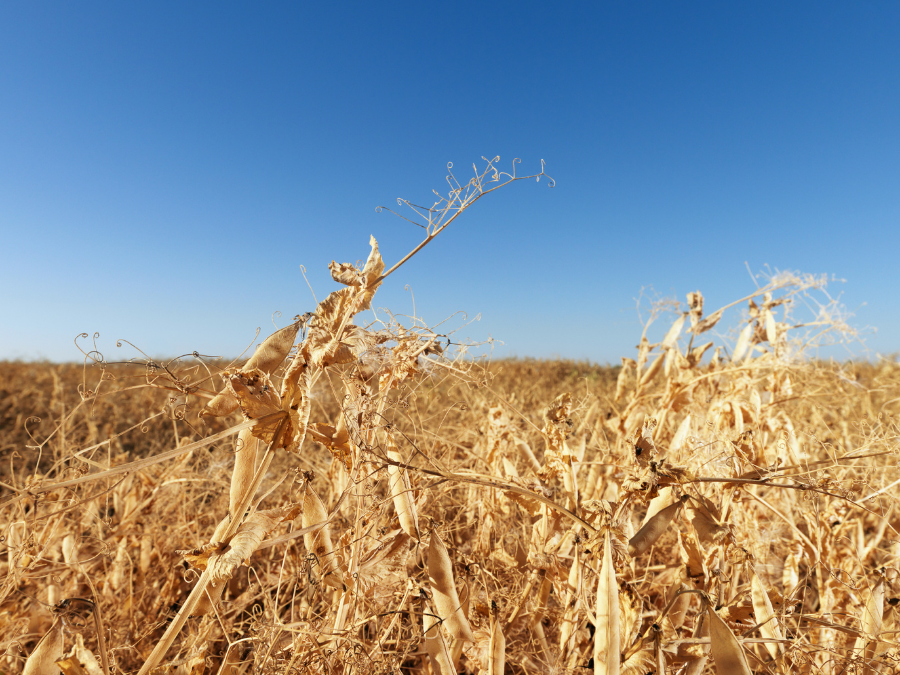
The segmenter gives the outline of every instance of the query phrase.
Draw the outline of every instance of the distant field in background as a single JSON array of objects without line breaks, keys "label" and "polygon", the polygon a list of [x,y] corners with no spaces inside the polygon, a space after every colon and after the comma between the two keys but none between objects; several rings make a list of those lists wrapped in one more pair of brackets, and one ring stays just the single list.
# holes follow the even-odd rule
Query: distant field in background
[{"label": "distant field in background", "polygon": [[[617,558],[620,657],[630,672],[653,672],[660,654],[670,671],[688,663],[719,674],[700,637],[706,635],[700,596],[687,594],[660,618],[675,590],[697,589],[707,593],[731,631],[741,638],[753,672],[838,672],[837,666],[866,653],[893,673],[894,634],[868,641],[866,606],[873,605],[883,632],[897,629],[898,488],[861,501],[898,478],[896,414],[900,405],[900,367],[893,364],[808,364],[786,369],[759,366],[742,375],[704,367],[707,376],[660,433],[622,429],[627,393],[616,396],[618,369],[564,361],[512,360],[481,366],[455,364],[465,376],[435,367],[390,394],[384,420],[412,468],[494,477],[499,483],[541,493],[598,526],[609,518]],[[69,597],[99,599],[109,656],[126,673],[141,666],[197,580],[176,551],[202,548],[228,507],[235,452],[234,436],[140,471],[58,490],[7,505],[10,497],[35,479],[54,482],[174,449],[231,427],[241,416],[197,418],[202,399],[179,412],[143,366],[111,366],[101,386],[97,369],[71,365],[0,363],[0,472],[5,543],[0,633],[10,672],[16,672],[60,614],[80,630],[65,636],[65,650],[88,646],[72,658],[87,668],[100,649],[88,606],[73,600],[63,612],[49,606]],[[417,547],[400,527],[388,469],[374,462],[358,487],[365,511],[346,498],[330,527],[341,565],[348,564],[357,526],[364,521],[360,570],[357,626],[326,650],[341,592],[321,583],[321,570],[300,537],[276,543],[302,523],[275,525],[268,540],[228,582],[216,612],[190,619],[168,657],[170,672],[278,672],[323,672],[330,658],[352,659],[358,672],[426,672],[430,660],[421,621],[429,614],[428,546]],[[475,642],[443,641],[461,672],[489,672],[491,646],[503,634],[505,672],[582,672],[593,665],[602,540],[531,498],[506,490],[448,480],[411,468],[408,473],[422,539],[441,534]],[[338,452],[308,438],[299,455],[276,454],[265,482],[285,478],[265,500],[271,504],[301,503],[307,479],[330,511],[349,483]],[[312,422],[338,427],[341,380],[320,380],[313,393]],[[627,552],[643,521],[670,502],[679,511],[651,547]],[[807,488],[688,481],[741,475]],[[672,388],[661,372],[643,395],[657,405]],[[634,453],[641,446],[657,454],[652,464],[640,464]],[[774,613],[767,636],[757,613]],[[72,452],[101,443],[77,461]],[[754,390],[769,401],[754,410]],[[86,388],[102,395],[82,402]],[[677,494],[692,495],[679,510]]]}]

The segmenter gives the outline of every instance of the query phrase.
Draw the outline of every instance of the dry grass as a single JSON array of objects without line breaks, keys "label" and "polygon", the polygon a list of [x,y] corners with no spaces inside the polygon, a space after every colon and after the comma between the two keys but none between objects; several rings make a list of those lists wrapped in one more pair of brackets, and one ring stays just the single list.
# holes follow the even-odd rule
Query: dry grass
[{"label": "dry grass", "polygon": [[[900,369],[894,362],[840,364],[803,359],[803,351],[822,337],[847,332],[816,278],[778,275],[735,305],[735,340],[697,346],[729,309],[704,316],[700,294],[694,294],[655,343],[650,320],[634,359],[614,369],[569,362],[527,361],[477,362],[444,350],[445,339],[422,327],[352,324],[387,275],[374,242],[366,266],[332,265],[333,277],[342,284],[315,312],[273,335],[242,366],[198,358],[112,365],[93,352],[84,367],[0,363],[0,524],[4,542],[0,615],[4,670],[34,673],[170,672],[177,673],[632,673],[889,673],[898,671],[898,425]],[[427,242],[458,214],[426,214]],[[813,319],[796,318],[802,307],[813,308]],[[459,191],[457,206],[475,201]]]}]

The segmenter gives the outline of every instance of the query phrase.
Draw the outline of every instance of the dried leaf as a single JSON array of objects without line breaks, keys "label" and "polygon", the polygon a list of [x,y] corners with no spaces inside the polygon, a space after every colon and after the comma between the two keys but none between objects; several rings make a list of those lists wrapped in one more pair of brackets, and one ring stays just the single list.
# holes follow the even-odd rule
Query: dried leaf
[{"label": "dried leaf", "polygon": [[253,554],[265,538],[277,525],[286,520],[291,520],[296,517],[300,508],[300,504],[289,504],[285,506],[254,513],[242,524],[223,552],[211,555],[207,565],[211,580],[215,583],[223,582],[231,578],[237,568]]},{"label": "dried leaf", "polygon": [[698,291],[687,293],[687,303],[688,305],[692,329],[695,329],[702,317],[704,300],[702,293],[698,290]]},{"label": "dried leaf", "polygon": [[[308,362],[320,367],[349,361],[355,358],[348,344],[341,345],[341,341],[347,331],[352,334],[351,320],[358,312],[369,309],[372,298],[380,283],[378,279],[384,268],[376,240],[372,236],[370,243],[372,249],[364,269],[359,272],[355,283],[332,293],[317,306],[314,316],[310,323],[310,331],[303,348]],[[350,280],[351,274],[341,265],[338,273],[340,278]]]},{"label": "dried leaf", "polygon": [[103,670],[99,662],[93,652],[86,648],[84,644],[84,637],[79,633],[74,633],[75,643],[64,659],[57,662],[61,669],[65,675],[103,675]]},{"label": "dried leaf", "polygon": [[686,507],[688,517],[701,541],[719,543],[729,536],[730,532],[727,526],[722,524],[720,511],[711,501],[702,495],[698,495],[688,501]]},{"label": "dried leaf", "polygon": [[292,451],[297,441],[295,436],[297,415],[295,410],[283,411],[281,398],[266,374],[259,370],[235,372],[228,380],[227,387],[238,400],[244,419],[262,421],[251,428],[252,435],[266,443],[272,443],[275,448],[287,448]]}]

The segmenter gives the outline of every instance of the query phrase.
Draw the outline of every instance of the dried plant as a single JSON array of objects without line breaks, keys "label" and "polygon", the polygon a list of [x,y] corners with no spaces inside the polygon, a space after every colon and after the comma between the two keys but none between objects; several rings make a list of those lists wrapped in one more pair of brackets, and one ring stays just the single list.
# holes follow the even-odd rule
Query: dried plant
[{"label": "dried plant", "polygon": [[[853,335],[821,277],[774,274],[746,297],[704,316],[703,294],[653,305],[635,356],[615,369],[568,362],[478,361],[418,322],[355,323],[385,279],[484,194],[523,177],[498,171],[496,158],[464,186],[449,175],[450,191],[428,208],[398,200],[412,209],[426,235],[412,252],[388,270],[373,238],[365,265],[331,263],[332,276],[341,286],[315,308],[264,340],[246,362],[227,363],[195,353],[163,363],[147,358],[114,365],[95,348],[86,352],[84,367],[4,363],[0,409],[2,566],[0,636],[8,670],[71,675],[110,673],[474,673],[891,673],[897,671],[898,425],[900,370],[893,361],[836,363],[809,358],[811,348]],[[655,343],[655,324],[671,309],[676,318]],[[39,410],[52,424],[26,417]]]}]

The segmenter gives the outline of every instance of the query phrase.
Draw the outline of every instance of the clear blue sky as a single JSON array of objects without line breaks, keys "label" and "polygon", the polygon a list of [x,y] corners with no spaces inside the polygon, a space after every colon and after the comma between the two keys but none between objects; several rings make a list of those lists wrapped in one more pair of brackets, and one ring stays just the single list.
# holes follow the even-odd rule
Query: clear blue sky
[{"label": "clear blue sky", "polygon": [[848,281],[833,287],[860,324],[879,327],[867,342],[875,352],[900,351],[900,4],[884,2],[405,3],[19,3],[0,5],[0,224],[4,253],[0,273],[0,358],[77,360],[76,333],[100,331],[100,348],[110,360],[135,355],[114,345],[124,337],[154,355],[240,353],[258,328],[270,333],[272,312],[283,312],[279,325],[315,306],[299,267],[303,264],[320,301],[332,289],[327,263],[366,259],[369,234],[377,236],[389,265],[415,246],[422,231],[374,208],[402,196],[421,203],[444,184],[448,160],[462,178],[480,156],[522,157],[521,171],[538,170],[542,158],[558,186],[520,182],[485,198],[384,284],[374,304],[401,313],[416,312],[433,324],[460,310],[482,318],[457,336],[504,341],[497,355],[585,358],[603,363],[632,353],[641,332],[633,300],[646,285],[665,295],[704,290],[709,307],[741,297],[753,287],[748,271],[770,267],[833,274]]}]

